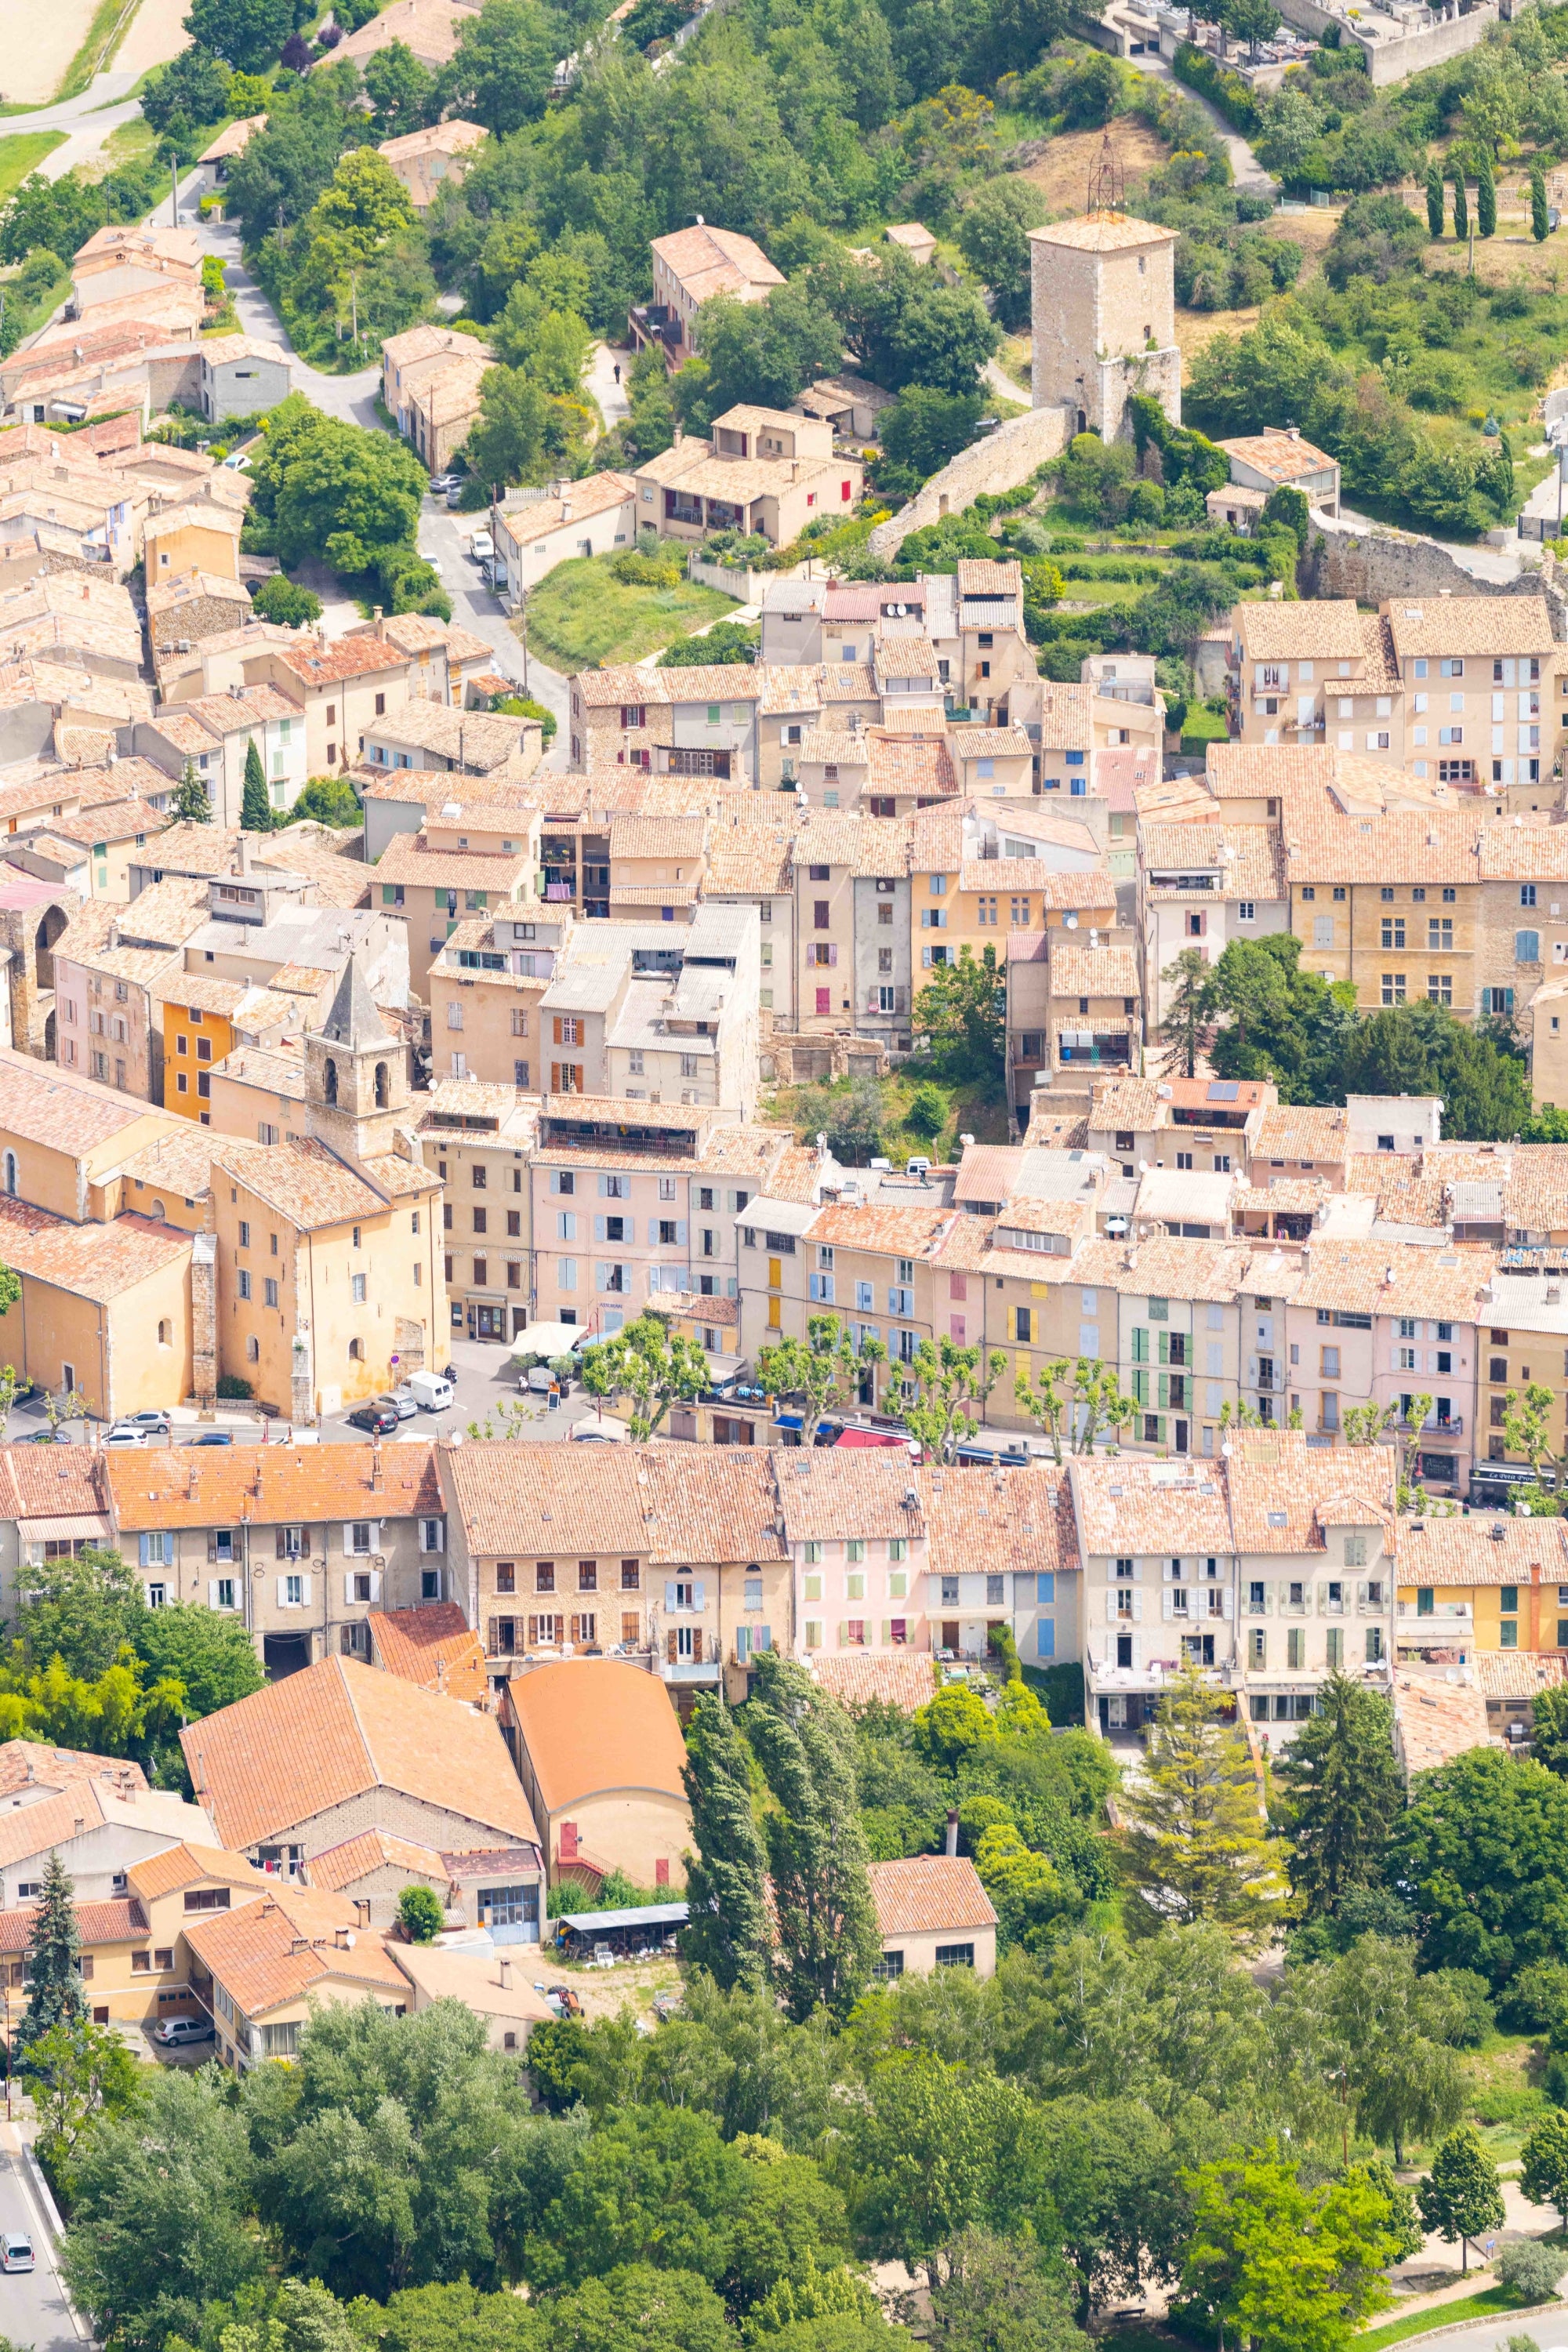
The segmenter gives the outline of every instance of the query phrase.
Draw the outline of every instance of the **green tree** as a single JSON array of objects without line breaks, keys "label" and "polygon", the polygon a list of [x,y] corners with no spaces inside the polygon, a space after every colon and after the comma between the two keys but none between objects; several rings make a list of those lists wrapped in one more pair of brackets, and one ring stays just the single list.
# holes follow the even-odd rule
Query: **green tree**
[{"label": "green tree", "polygon": [[194,0],[184,22],[193,42],[208,54],[242,71],[260,73],[273,64],[294,26],[293,0]]},{"label": "green tree", "polygon": [[259,751],[254,737],[247,741],[242,799],[241,825],[243,830],[255,833],[265,833],[273,830],[273,814]]},{"label": "green tree", "polygon": [[770,1980],[772,1958],[764,1892],[766,1854],[754,1814],[748,1749],[723,1698],[698,1699],[688,1729],[683,1781],[691,1812],[696,1857],[689,1860],[687,1876],[688,1925],[681,1932],[682,1955],[689,1967],[704,1969],[724,1990],[738,1984],[760,1988]]},{"label": "green tree", "polygon": [[1463,165],[1456,165],[1453,173],[1453,223],[1456,240],[1462,243],[1468,238],[1469,225],[1467,189]]},{"label": "green tree", "polygon": [[633,1437],[642,1441],[655,1435],[671,1405],[693,1402],[711,1381],[712,1365],[701,1348],[671,1329],[667,1319],[649,1310],[616,1333],[585,1350],[582,1359],[582,1384],[586,1392],[600,1400],[629,1399],[629,1425]]},{"label": "green tree", "polygon": [[1363,2169],[1308,2189],[1292,2168],[1268,2152],[1238,2152],[1201,2167],[1186,2182],[1193,2205],[1193,2230],[1183,2269],[1182,2290],[1226,2332],[1272,2352],[1342,2352],[1365,2317],[1390,2305],[1394,2299],[1381,2271],[1394,2257],[1387,2202]]},{"label": "green tree", "polygon": [[286,569],[322,556],[345,575],[391,574],[413,560],[416,532],[428,475],[407,446],[385,434],[328,418],[296,394],[272,412],[268,436],[252,466],[256,510],[270,522],[275,550]]},{"label": "green tree", "polygon": [[1336,1670],[1321,1689],[1319,1708],[1274,1763],[1274,1777],[1285,1801],[1283,1823],[1289,1840],[1289,1874],[1293,1892],[1306,1917],[1333,1914],[1348,1889],[1375,1883],[1381,1876],[1389,1830],[1404,1807],[1404,1780],[1394,1754],[1392,1711],[1387,1701],[1351,1676]]},{"label": "green tree", "polygon": [[359,827],[363,822],[363,811],[352,784],[344,778],[329,775],[310,779],[294,801],[288,814],[290,824],[307,819],[344,830]]},{"label": "green tree", "polygon": [[1005,178],[984,183],[960,216],[957,240],[965,262],[990,289],[994,299],[994,316],[1011,331],[1026,324],[1030,314],[1031,254],[1027,232],[1043,225],[1047,210],[1043,194],[1026,180]]},{"label": "green tree", "polygon": [[1075,2322],[1060,2281],[1047,2271],[1037,2245],[972,2227],[962,2231],[946,2246],[940,2281],[930,2290],[933,2324],[929,2341],[940,2352],[1084,2352],[1088,2340]]},{"label": "green tree", "polygon": [[461,27],[457,52],[440,78],[440,98],[445,107],[483,125],[498,138],[507,137],[543,112],[552,84],[554,67],[563,47],[553,16],[535,0],[486,0],[486,5]]},{"label": "green tree", "polygon": [[843,2020],[862,1994],[879,1948],[858,1801],[853,1726],[842,1708],[817,1687],[801,1667],[771,1652],[759,1654],[746,1719],[746,1734],[776,1804],[763,1818],[773,1885],[780,1990],[787,2013],[798,2023],[820,2005]]},{"label": "green tree", "polygon": [[376,131],[382,139],[403,135],[423,127],[436,100],[437,78],[416,59],[405,42],[395,40],[368,57],[363,65],[364,88],[374,108]]},{"label": "green tree", "polygon": [[1489,238],[1495,234],[1497,222],[1496,187],[1491,155],[1483,149],[1478,168],[1477,224],[1479,233],[1482,238]]},{"label": "green tree", "polygon": [[184,763],[181,781],[174,796],[175,814],[181,820],[204,824],[212,822],[212,807],[205,785],[201,780],[192,761],[188,757]]},{"label": "green tree", "polygon": [[548,2204],[529,2250],[530,2284],[574,2286],[616,2265],[635,2263],[692,2273],[717,2282],[729,2258],[733,2223],[748,2200],[750,2172],[740,2151],[723,2142],[710,2116],[683,2108],[633,2105],[602,2119]]},{"label": "green tree", "polygon": [[528,2070],[540,2101],[552,2113],[561,2114],[572,2108],[582,2095],[586,2075],[588,2036],[584,2028],[570,2019],[552,2019],[537,2023],[531,2032],[527,2048]]},{"label": "green tree", "polygon": [[1504,2225],[1505,2212],[1497,2168],[1473,2124],[1465,2124],[1451,2131],[1438,2149],[1430,2170],[1416,2188],[1417,2204],[1425,2228],[1442,2236],[1446,2242],[1461,2242],[1462,2272],[1468,2273],[1468,2243],[1473,2239]]},{"label": "green tree", "polygon": [[267,1678],[244,1625],[198,1604],[172,1603],[156,1610],[138,1609],[130,1630],[130,1641],[153,1679],[178,1685],[183,1694],[182,1711],[187,1720],[195,1720],[230,1706],[265,1686]]},{"label": "green tree", "polygon": [[291,582],[280,572],[259,583],[252,595],[252,610],[260,618],[286,626],[296,627],[313,623],[321,618],[322,608],[321,599],[312,592]]},{"label": "green tree", "polygon": [[802,284],[792,282],[773,289],[763,302],[747,305],[728,295],[718,295],[701,306],[695,322],[695,346],[707,370],[702,424],[738,403],[786,409],[815,379],[834,373],[841,362],[842,336],[832,312]]},{"label": "green tree", "polygon": [[412,1884],[403,1889],[398,1905],[398,1919],[412,1942],[422,1945],[432,1944],[440,1934],[445,1921],[445,1914],[439,1899],[428,1885]]},{"label": "green tree", "polygon": [[873,380],[896,392],[915,382],[954,394],[975,390],[981,366],[997,347],[1001,331],[971,288],[950,288],[894,248],[871,263],[858,262],[839,247],[807,272],[808,288],[837,318],[844,338],[860,366]]},{"label": "green tree", "polygon": [[1357,2128],[1378,2145],[1392,2145],[1395,2164],[1402,2166],[1408,2139],[1434,2139],[1458,2121],[1464,2111],[1467,2083],[1453,2040],[1465,2030],[1462,2009],[1442,1976],[1418,1976],[1410,1944],[1366,1933],[1332,1961],[1289,1970],[1283,1994],[1286,2013],[1307,2026],[1305,2040],[1318,2039],[1321,2075],[1342,2090],[1345,2103],[1353,2105]]},{"label": "green tree", "polygon": [[80,1944],[71,1879],[57,1851],[51,1851],[45,1867],[41,1895],[31,1926],[26,1962],[27,2007],[12,2037],[13,2061],[26,2068],[33,2045],[58,2025],[75,2030],[86,2020],[86,2007],[78,1964]]},{"label": "green tree", "polygon": [[866,1379],[874,1376],[874,1366],[887,1363],[887,1347],[879,1340],[865,1339],[858,1349],[848,1328],[836,1314],[809,1317],[805,1341],[790,1337],[759,1349],[756,1361],[757,1377],[766,1391],[800,1404],[802,1412],[801,1445],[811,1448],[823,1421],[829,1415],[851,1409]]},{"label": "green tree", "polygon": [[1272,38],[1279,28],[1281,18],[1271,0],[1223,0],[1222,21],[1228,35],[1248,44],[1252,58],[1256,62],[1259,42]]},{"label": "green tree", "polygon": [[1191,1078],[1196,1076],[1197,1062],[1208,1054],[1215,1036],[1215,999],[1213,971],[1201,949],[1183,949],[1160,974],[1162,983],[1171,991],[1167,1011],[1160,1025],[1160,1039],[1166,1051],[1162,1067]]},{"label": "green tree", "polygon": [[466,462],[478,481],[502,488],[531,484],[540,478],[545,463],[551,418],[551,398],[542,386],[521,370],[498,366],[487,370],[480,383],[479,417],[470,429],[464,451]]},{"label": "green tree", "polygon": [[957,962],[937,967],[914,1000],[913,1027],[927,1040],[930,1055],[939,1075],[960,1082],[1002,1083],[1005,1038],[1005,990],[994,947],[987,946],[977,963],[969,946],[963,946]]},{"label": "green tree", "polygon": [[74,2178],[73,2159],[84,2136],[100,2122],[132,2113],[141,2102],[142,2071],[124,2041],[113,2030],[92,2023],[84,2017],[74,2022],[62,2019],[31,2042],[26,2050],[27,2087],[38,2123],[37,2151],[53,2182],[69,2197]]},{"label": "green tree", "polygon": [[1006,1357],[999,1351],[963,1347],[945,1336],[934,1341],[921,1339],[910,1367],[900,1366],[906,1384],[912,1370],[915,1397],[902,1403],[903,1421],[934,1463],[952,1464],[959,1445],[977,1434],[989,1393],[1006,1368]]},{"label": "green tree", "polygon": [[1568,1777],[1568,1683],[1542,1688],[1535,1696],[1532,1707],[1531,1754],[1533,1760],[1561,1777]]},{"label": "green tree", "polygon": [[1435,241],[1440,239],[1444,231],[1445,202],[1441,166],[1434,157],[1428,167],[1426,184],[1426,200],[1429,236]]},{"label": "green tree", "polygon": [[1411,1776],[1410,1802],[1391,1825],[1384,1865],[1385,1877],[1409,1906],[1417,1922],[1426,1965],[1475,1969],[1498,1987],[1529,1963],[1560,1958],[1568,1901],[1568,1785],[1542,1764],[1477,1748],[1439,1767]]},{"label": "green tree", "polygon": [[1534,2204],[1551,2204],[1558,2210],[1562,2226],[1568,2231],[1568,2113],[1553,2107],[1531,2126],[1522,2144],[1521,2182],[1523,2196]]},{"label": "green tree", "polygon": [[910,383],[880,418],[880,439],[887,457],[922,479],[934,473],[974,439],[984,404],[979,392],[951,393]]},{"label": "green tree", "polygon": [[574,2291],[553,2300],[550,2306],[550,2352],[732,2352],[734,2338],[719,2297],[702,2277],[687,2269],[658,2267],[638,2262],[612,2268],[605,2275],[586,2277]]},{"label": "green tree", "polygon": [[211,52],[194,43],[166,65],[152,69],[142,92],[143,119],[160,137],[180,120],[192,126],[217,122],[228,112],[244,113],[251,110],[230,104],[230,73]]},{"label": "green tree", "polygon": [[[382,2304],[351,2306],[349,2316],[364,2352],[539,2352],[541,2324],[536,2313],[512,2292],[484,2294],[466,2281],[401,2290]],[[301,2347],[300,2352],[315,2352],[315,2347]]]},{"label": "green tree", "polygon": [[265,2269],[265,2252],[252,2221],[255,2166],[246,2123],[216,2067],[196,2071],[153,2069],[141,2112],[100,2123],[82,2146],[76,2166],[76,2202],[60,2262],[72,2300],[127,2352],[159,2352],[171,2334],[198,2341],[205,2307],[238,2293]]},{"label": "green tree", "polygon": [[927,1143],[933,1142],[947,1122],[948,1111],[946,1102],[940,1089],[933,1084],[926,1082],[917,1087],[905,1118],[905,1126]]},{"label": "green tree", "polygon": [[1531,164],[1530,178],[1531,230],[1536,242],[1544,242],[1550,232],[1549,211],[1543,171],[1538,160]]},{"label": "green tree", "polygon": [[1103,1433],[1113,1434],[1131,1424],[1140,1409],[1136,1400],[1121,1393],[1116,1370],[1097,1360],[1079,1360],[1075,1369],[1065,1358],[1039,1367],[1036,1385],[1026,1371],[1016,1376],[1015,1397],[1026,1414],[1047,1432],[1057,1463],[1061,1463],[1063,1433],[1068,1435],[1073,1454],[1091,1454],[1097,1438]]},{"label": "green tree", "polygon": [[1182,1925],[1215,1924],[1245,1948],[1255,1947],[1275,1928],[1279,1917],[1282,1849],[1266,1830],[1256,1769],[1239,1727],[1224,1715],[1222,1696],[1192,1668],[1184,1668],[1161,1697],[1144,1769],[1121,1792],[1126,1823],[1125,1862],[1128,1876],[1153,1916]]}]

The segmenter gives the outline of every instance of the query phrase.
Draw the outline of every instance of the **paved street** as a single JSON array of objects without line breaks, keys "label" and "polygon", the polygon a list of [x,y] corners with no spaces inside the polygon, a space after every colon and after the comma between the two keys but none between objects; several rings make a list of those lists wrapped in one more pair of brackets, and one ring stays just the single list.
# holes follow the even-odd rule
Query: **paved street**
[{"label": "paved street", "polygon": [[55,2269],[51,2242],[25,2174],[13,2127],[0,2125],[0,2231],[26,2232],[33,2240],[37,2265],[31,2273],[0,2274],[0,2334],[19,2347],[34,2347],[34,2352],[79,2352],[87,2335],[78,2330]]}]

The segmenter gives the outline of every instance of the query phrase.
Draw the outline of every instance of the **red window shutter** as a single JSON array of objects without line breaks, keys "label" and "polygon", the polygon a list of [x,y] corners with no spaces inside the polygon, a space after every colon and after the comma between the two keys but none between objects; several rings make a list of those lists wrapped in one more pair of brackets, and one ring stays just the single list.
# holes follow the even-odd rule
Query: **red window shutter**
[{"label": "red window shutter", "polygon": [[816,992],[816,1009],[818,1015],[831,1013],[831,989],[818,987]]},{"label": "red window shutter", "polygon": [[954,1300],[965,1300],[967,1297],[967,1278],[965,1274],[952,1271],[950,1275],[950,1297]]},{"label": "red window shutter", "polygon": [[841,488],[841,499],[846,502],[851,501],[853,493],[851,482],[847,479],[842,482]]},{"label": "red window shutter", "polygon": [[578,1855],[578,1828],[574,1822],[563,1822],[560,1824],[559,1836],[559,1859],[563,1861],[574,1860]]},{"label": "red window shutter", "polygon": [[660,1857],[655,1860],[655,1886],[668,1886],[669,1883],[669,1865],[668,1858]]},{"label": "red window shutter", "polygon": [[555,1016],[553,1023],[553,1042],[558,1045],[563,1042],[563,1024],[560,1016]]}]

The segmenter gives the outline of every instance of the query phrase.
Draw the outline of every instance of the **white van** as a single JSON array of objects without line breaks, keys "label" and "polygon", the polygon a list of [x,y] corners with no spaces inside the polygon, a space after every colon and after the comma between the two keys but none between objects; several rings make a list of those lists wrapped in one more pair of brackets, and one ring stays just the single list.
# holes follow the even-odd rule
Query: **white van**
[{"label": "white van", "polygon": [[455,1391],[452,1383],[437,1372],[417,1370],[410,1377],[406,1385],[418,1405],[427,1412],[438,1412],[450,1407],[455,1401]]}]

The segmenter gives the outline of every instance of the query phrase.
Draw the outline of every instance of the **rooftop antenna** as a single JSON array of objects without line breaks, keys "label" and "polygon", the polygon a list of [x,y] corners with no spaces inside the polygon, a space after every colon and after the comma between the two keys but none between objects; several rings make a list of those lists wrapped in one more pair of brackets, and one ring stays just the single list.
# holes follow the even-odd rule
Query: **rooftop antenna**
[{"label": "rooftop antenna", "polygon": [[1121,215],[1124,203],[1124,172],[1114,157],[1108,128],[1103,135],[1101,150],[1097,163],[1088,176],[1088,210],[1091,215],[1100,212]]}]

